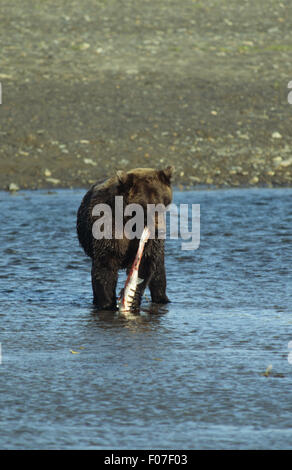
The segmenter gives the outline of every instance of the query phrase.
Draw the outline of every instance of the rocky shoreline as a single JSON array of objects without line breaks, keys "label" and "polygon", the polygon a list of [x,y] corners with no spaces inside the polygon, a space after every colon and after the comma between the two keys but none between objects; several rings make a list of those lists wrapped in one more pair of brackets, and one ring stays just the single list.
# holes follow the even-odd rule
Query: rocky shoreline
[{"label": "rocky shoreline", "polygon": [[97,179],[120,169],[174,165],[176,169],[174,184],[180,188],[207,187],[292,186],[292,107],[288,102],[288,83],[292,79],[290,63],[292,48],[292,5],[271,0],[250,2],[208,0],[201,2],[170,0],[149,0],[142,3],[126,0],[121,8],[118,0],[104,1],[86,0],[82,2],[46,1],[37,6],[33,0],[26,0],[20,3],[13,0],[3,6],[0,18],[2,103],[0,107],[0,189],[15,191],[21,189],[87,187]]}]

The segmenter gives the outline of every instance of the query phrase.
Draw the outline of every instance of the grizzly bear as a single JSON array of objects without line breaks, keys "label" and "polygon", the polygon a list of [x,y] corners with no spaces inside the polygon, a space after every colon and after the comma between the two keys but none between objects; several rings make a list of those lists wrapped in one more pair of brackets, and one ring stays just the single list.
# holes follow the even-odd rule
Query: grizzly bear
[{"label": "grizzly bear", "polygon": [[[112,209],[112,222],[114,228],[115,220],[115,196],[122,196],[123,210],[129,204],[139,204],[144,208],[146,216],[147,204],[163,204],[166,208],[172,201],[171,177],[173,172],[173,167],[168,167],[162,171],[150,168],[139,168],[128,171],[117,171],[115,175],[105,180],[96,182],[85,195],[78,210],[77,219],[77,232],[79,241],[85,252],[92,260],[92,277],[93,303],[101,310],[117,310],[116,289],[119,269],[125,269],[129,272],[137,252],[139,237],[129,239],[123,230],[122,236],[116,237],[113,230],[111,239],[105,238],[98,239],[93,236],[93,226],[97,218],[94,214],[93,208],[100,204],[106,204]],[[148,286],[150,290],[152,302],[159,303],[165,303],[169,302],[166,292],[166,278],[164,260],[164,239],[157,236],[157,214],[155,215],[154,225],[155,229],[155,236],[149,239],[145,247],[143,256],[139,270],[139,277],[144,280],[137,287],[133,305],[135,309],[139,309],[144,290]],[[128,219],[123,212],[121,218],[124,225]]]}]

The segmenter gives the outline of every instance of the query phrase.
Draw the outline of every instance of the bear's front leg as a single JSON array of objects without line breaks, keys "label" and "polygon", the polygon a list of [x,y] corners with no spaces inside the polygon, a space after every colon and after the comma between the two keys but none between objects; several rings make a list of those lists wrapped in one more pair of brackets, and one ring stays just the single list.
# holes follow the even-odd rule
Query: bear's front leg
[{"label": "bear's front leg", "polygon": [[152,302],[157,303],[164,304],[170,302],[166,294],[166,275],[164,261],[164,256],[161,256],[156,264],[155,270],[151,278],[149,283],[149,287],[151,295]]},{"label": "bear's front leg", "polygon": [[93,302],[96,306],[98,308],[102,310],[117,310],[116,299],[116,288],[118,276],[118,268],[114,264],[109,262],[107,265],[104,265],[99,262],[93,260],[92,267],[92,280],[93,298]]}]

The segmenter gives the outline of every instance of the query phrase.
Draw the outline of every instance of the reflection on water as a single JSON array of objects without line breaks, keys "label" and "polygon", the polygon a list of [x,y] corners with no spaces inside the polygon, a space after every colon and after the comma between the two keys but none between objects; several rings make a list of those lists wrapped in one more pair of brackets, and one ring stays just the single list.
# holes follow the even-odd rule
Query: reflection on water
[{"label": "reflection on water", "polygon": [[168,312],[168,307],[165,305],[160,305],[149,302],[149,305],[143,305],[139,313],[126,312],[122,313],[116,312],[102,311],[93,306],[91,310],[92,318],[98,328],[103,328],[107,329],[114,328],[128,328],[133,331],[146,331],[151,329],[155,325],[160,325],[160,317],[164,315]]},{"label": "reflection on water", "polygon": [[[291,420],[292,414],[291,396],[292,366],[288,360],[288,344],[292,339],[291,296],[292,189],[254,189],[175,193],[175,203],[201,204],[201,236],[199,250],[181,251],[181,240],[166,240],[166,261],[170,304],[162,306],[151,304],[149,298],[144,298],[140,315],[122,316],[116,312],[96,311],[91,301],[90,261],[86,258],[78,244],[75,229],[76,211],[85,190],[63,190],[49,194],[44,191],[31,191],[0,195],[1,225],[0,290],[0,340],[2,349],[0,405],[1,409],[0,448],[148,448],[152,449],[195,448],[287,448],[292,442]],[[263,374],[270,363],[273,367],[267,377]],[[126,278],[121,275],[121,286]]]}]

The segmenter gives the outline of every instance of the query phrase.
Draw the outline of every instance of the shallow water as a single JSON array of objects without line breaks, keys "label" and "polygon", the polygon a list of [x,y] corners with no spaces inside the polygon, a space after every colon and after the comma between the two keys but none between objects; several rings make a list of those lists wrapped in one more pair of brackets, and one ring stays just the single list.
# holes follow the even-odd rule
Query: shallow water
[{"label": "shallow water", "polygon": [[[2,348],[0,407],[0,448],[5,449],[78,449],[284,449],[292,446],[292,364],[288,360],[288,342],[292,340],[291,275],[292,253],[292,189],[231,190],[175,192],[175,203],[201,204],[201,237],[199,250],[181,251],[181,240],[166,240],[169,306],[157,307],[144,298],[141,315],[127,319],[115,313],[94,311],[91,301],[90,263],[79,247],[75,233],[76,211],[85,190],[62,190],[51,193],[39,192],[0,193],[1,228],[0,293],[0,340]],[[261,375],[270,363],[273,367],[269,377]]]}]

